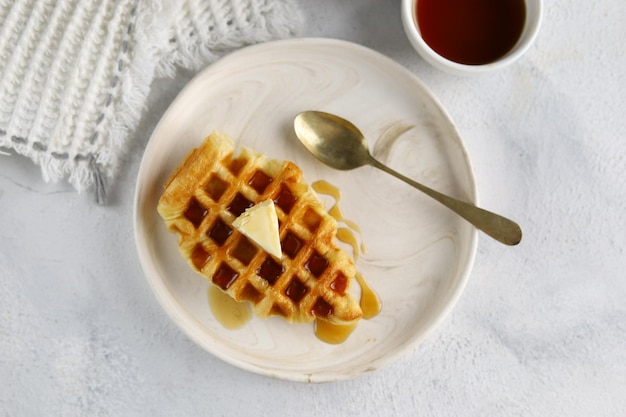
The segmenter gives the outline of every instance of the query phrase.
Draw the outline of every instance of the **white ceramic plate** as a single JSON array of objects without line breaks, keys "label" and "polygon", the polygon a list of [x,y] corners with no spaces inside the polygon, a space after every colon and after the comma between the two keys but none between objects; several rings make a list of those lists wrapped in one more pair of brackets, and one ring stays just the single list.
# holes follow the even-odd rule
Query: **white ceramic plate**
[{"label": "white ceramic plate", "polygon": [[[140,259],[148,280],[163,308],[189,337],[212,354],[235,366],[257,373],[291,380],[315,382],[343,379],[380,368],[420,342],[440,322],[458,298],[466,282],[476,253],[477,233],[471,226],[432,200],[393,177],[367,166],[350,172],[331,170],[312,158],[294,136],[293,119],[298,112],[310,109],[327,111],[348,118],[367,135],[373,155],[403,173],[455,197],[475,202],[476,194],[472,169],[459,134],[440,104],[414,75],[389,59],[369,49],[342,41],[323,39],[295,39],[252,46],[226,56],[196,76],[171,105],[156,128],[145,151],[138,175],[135,206],[135,234]],[[226,330],[213,318],[207,299],[208,282],[193,272],[179,256],[175,235],[169,233],[155,210],[164,182],[186,154],[213,130],[224,131],[241,143],[275,158],[292,160],[302,168],[307,182],[323,179],[341,188],[343,214],[361,226],[367,251],[357,260],[357,267],[382,299],[383,307],[378,317],[362,321],[347,341],[339,345],[324,344],[314,336],[313,325],[290,325],[279,318],[253,319],[239,330]]]}]

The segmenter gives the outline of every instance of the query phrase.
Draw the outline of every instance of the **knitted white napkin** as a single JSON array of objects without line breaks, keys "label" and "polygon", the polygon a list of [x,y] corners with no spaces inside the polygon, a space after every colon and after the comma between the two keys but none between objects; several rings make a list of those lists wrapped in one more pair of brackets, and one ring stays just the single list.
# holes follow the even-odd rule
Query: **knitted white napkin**
[{"label": "knitted white napkin", "polygon": [[28,157],[41,167],[45,181],[56,181],[65,178],[79,191],[94,187],[98,201],[103,203],[105,196],[105,183],[114,177],[120,161],[128,147],[129,132],[137,126],[153,78],[174,75],[178,65],[195,70],[236,48],[249,44],[296,35],[301,19],[299,12],[289,0],[28,0],[0,1],[0,153],[16,153]]}]

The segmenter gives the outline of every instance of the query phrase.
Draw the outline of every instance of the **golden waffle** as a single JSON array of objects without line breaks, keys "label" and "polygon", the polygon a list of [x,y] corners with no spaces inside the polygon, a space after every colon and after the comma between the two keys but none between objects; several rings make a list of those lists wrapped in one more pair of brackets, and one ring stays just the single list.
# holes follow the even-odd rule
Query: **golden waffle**
[{"label": "golden waffle", "polygon": [[[214,131],[197,149],[191,152],[169,179],[158,205],[158,211],[169,229],[179,235],[179,250],[191,267],[238,301],[250,301],[258,317],[280,316],[291,322],[310,322],[317,318],[336,324],[355,323],[362,315],[361,308],[348,291],[356,271],[352,259],[342,250],[335,245],[336,222],[326,211],[323,204],[308,185],[303,182],[301,170],[293,162],[272,160],[245,147],[235,157],[232,138]],[[233,227],[232,222],[249,207],[271,198],[276,206],[283,259],[278,260],[269,255]]]}]

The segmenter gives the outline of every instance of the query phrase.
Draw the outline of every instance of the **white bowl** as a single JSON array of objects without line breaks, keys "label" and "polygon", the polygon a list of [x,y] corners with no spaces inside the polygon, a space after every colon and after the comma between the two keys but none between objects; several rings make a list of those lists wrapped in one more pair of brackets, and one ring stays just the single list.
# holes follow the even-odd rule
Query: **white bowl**
[{"label": "white bowl", "polygon": [[423,39],[417,22],[416,7],[418,0],[402,0],[402,21],[407,36],[412,45],[424,60],[439,69],[455,75],[476,75],[504,68],[512,63],[525,53],[535,40],[541,25],[542,18],[543,0],[525,0],[526,6],[526,17],[524,27],[520,38],[516,44],[507,54],[495,61],[484,65],[470,65],[458,63],[445,58],[433,50]]}]

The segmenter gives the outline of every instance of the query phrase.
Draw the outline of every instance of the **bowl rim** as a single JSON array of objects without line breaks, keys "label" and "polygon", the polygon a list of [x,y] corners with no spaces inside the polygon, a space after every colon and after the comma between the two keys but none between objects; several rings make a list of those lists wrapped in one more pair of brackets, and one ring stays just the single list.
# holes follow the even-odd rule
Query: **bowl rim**
[{"label": "bowl rim", "polygon": [[[406,35],[412,45],[422,58],[430,64],[445,71],[459,75],[478,74],[489,72],[509,66],[526,52],[534,42],[538,34],[543,18],[543,0],[525,0],[527,10],[526,19],[522,35],[514,47],[506,54],[497,60],[490,63],[479,65],[462,64],[448,59],[439,54],[435,51],[424,41],[419,30],[416,17],[416,2],[419,0],[402,0],[401,9],[402,21]],[[529,2],[533,6],[529,13]]]}]

